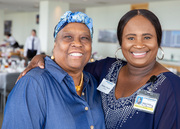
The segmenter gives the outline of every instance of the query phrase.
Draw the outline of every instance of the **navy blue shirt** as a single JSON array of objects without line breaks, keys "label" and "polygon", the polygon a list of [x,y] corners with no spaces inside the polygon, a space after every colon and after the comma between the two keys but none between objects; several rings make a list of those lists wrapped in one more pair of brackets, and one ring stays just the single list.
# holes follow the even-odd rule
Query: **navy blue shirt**
[{"label": "navy blue shirt", "polygon": [[[106,129],[180,129],[180,77],[179,77],[171,72],[166,72],[158,74],[157,78],[153,85],[151,85],[152,83],[148,81],[148,82],[131,95],[127,97],[123,97],[116,100],[115,93],[115,87],[111,90],[109,94],[101,93],[102,97],[102,102],[104,111],[105,119]],[[94,75],[94,77],[98,80],[99,84],[102,80],[104,78],[116,84],[118,78],[119,72],[123,66],[124,66],[128,63],[121,60],[117,60],[114,58],[107,58],[93,63],[89,63],[84,69],[89,72]],[[154,114],[149,113],[133,108],[133,105],[138,92],[138,90],[147,90],[152,87],[152,92],[160,94],[155,110]]]},{"label": "navy blue shirt", "polygon": [[88,73],[84,72],[84,82],[82,95],[81,97],[77,95],[72,77],[70,76],[53,61],[47,57],[45,59],[45,69],[35,68],[29,72],[23,77],[19,80],[13,89],[8,98],[5,110],[5,114],[3,122],[2,129],[88,129],[92,127],[96,129],[105,129],[104,117],[101,102],[101,98],[100,93],[96,90],[97,86],[96,80]]}]

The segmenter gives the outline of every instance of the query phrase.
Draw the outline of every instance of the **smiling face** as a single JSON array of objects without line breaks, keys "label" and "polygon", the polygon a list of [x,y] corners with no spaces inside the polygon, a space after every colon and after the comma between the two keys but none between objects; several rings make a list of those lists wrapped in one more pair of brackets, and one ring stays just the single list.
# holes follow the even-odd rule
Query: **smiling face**
[{"label": "smiling face", "polygon": [[62,68],[67,72],[69,72],[82,71],[85,65],[86,65],[90,58],[91,54],[91,44],[92,42],[90,32],[86,25],[82,23],[69,23],[58,33],[56,38],[54,47],[53,54],[55,58],[55,62]]},{"label": "smiling face", "polygon": [[155,61],[158,49],[157,37],[156,32],[154,27],[150,21],[144,17],[140,15],[138,15],[134,17],[125,25],[122,36],[122,50],[123,54],[126,59],[128,63],[136,67],[141,67],[149,65]]}]

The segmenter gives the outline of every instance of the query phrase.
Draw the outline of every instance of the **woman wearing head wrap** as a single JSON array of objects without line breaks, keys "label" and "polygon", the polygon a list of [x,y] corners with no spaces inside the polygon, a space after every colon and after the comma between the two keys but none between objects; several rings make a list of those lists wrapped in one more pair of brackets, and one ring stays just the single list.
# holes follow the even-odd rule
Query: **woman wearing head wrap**
[{"label": "woman wearing head wrap", "polygon": [[[126,59],[126,61],[114,58],[108,58],[88,64],[84,69],[92,74],[93,74],[100,84],[102,86],[110,89],[109,93],[102,89],[98,87],[98,88],[102,93],[102,100],[105,117],[106,128],[109,129],[180,129],[180,77],[179,77],[168,70],[156,61],[156,57],[158,58],[158,48],[162,51],[160,45],[161,45],[162,31],[160,23],[157,17],[151,11],[142,9],[132,10],[128,12],[120,19],[117,30],[117,34],[120,46],[123,54]],[[138,98],[141,98],[141,102],[138,104]],[[38,56],[35,61],[41,60]],[[159,59],[163,59],[163,51],[162,55]]]},{"label": "woman wearing head wrap", "polygon": [[47,57],[45,59],[45,69],[35,68],[32,70],[18,81],[9,96],[8,99],[5,111],[3,124],[1,129],[71,129],[90,129],[88,128],[105,129],[104,118],[102,109],[100,93],[96,90],[97,86],[96,80],[88,73],[83,71],[84,67],[90,59],[91,53],[91,47],[93,31],[92,19],[85,14],[80,12],[71,13],[73,12],[68,11],[61,18],[54,31],[54,36],[55,42],[54,44],[53,55],[51,58]]}]

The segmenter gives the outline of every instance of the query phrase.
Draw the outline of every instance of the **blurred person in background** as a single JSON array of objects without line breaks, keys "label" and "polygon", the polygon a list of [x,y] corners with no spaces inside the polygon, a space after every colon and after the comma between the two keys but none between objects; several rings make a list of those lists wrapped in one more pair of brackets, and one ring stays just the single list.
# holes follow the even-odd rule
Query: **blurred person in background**
[{"label": "blurred person in background", "polygon": [[31,32],[31,36],[29,36],[26,40],[24,47],[24,57],[27,57],[28,60],[30,60],[36,55],[41,53],[41,46],[40,41],[36,34],[36,30],[34,28]]},{"label": "blurred person in background", "polygon": [[[97,80],[99,84],[98,89],[101,91],[102,101],[104,111],[106,128],[109,129],[180,129],[180,77],[171,72],[159,63],[155,58],[163,59],[164,53],[161,47],[162,33],[162,29],[159,20],[155,14],[148,10],[142,9],[138,9],[136,10],[132,10],[126,13],[120,20],[117,29],[117,36],[121,48],[117,50],[121,50],[126,61],[116,58],[112,58],[108,57],[104,59],[90,63],[86,65],[84,70],[91,73]],[[31,61],[29,67],[20,75],[24,75],[30,69],[39,65],[42,69],[44,66],[43,56],[39,55]],[[136,103],[141,96],[142,100],[140,105]],[[162,52],[161,56],[158,54],[158,50]]]},{"label": "blurred person in background", "polygon": [[9,96],[7,102],[4,114],[4,118],[3,122],[2,129],[95,129],[105,129],[105,125],[101,99],[100,92],[96,90],[97,86],[97,82],[95,78],[90,74],[84,71],[83,72],[84,67],[90,59],[92,46],[93,28],[92,19],[87,16],[86,14],[79,12],[72,13],[71,11],[67,11],[61,18],[59,22],[56,26],[54,30],[54,45],[53,54],[50,59],[50,57],[45,57],[45,69],[35,68],[28,73],[18,81]]},{"label": "blurred person in background", "polygon": [[6,45],[10,45],[10,46],[15,48],[19,47],[19,44],[18,43],[13,36],[9,33],[5,34],[7,39],[4,41],[8,44]]}]

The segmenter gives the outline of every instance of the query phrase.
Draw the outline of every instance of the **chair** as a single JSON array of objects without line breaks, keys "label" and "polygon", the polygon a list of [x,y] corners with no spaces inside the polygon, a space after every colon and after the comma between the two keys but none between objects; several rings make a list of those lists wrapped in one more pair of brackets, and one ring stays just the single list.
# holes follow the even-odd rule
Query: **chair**
[{"label": "chair", "polygon": [[13,88],[17,79],[20,74],[21,73],[7,73],[7,74],[5,78],[4,89],[0,91],[1,95],[1,111],[4,111],[5,107],[6,99],[9,94]]}]

